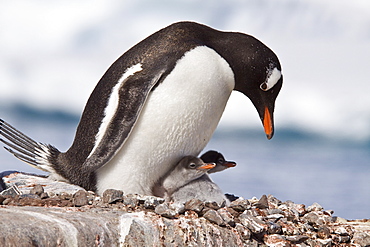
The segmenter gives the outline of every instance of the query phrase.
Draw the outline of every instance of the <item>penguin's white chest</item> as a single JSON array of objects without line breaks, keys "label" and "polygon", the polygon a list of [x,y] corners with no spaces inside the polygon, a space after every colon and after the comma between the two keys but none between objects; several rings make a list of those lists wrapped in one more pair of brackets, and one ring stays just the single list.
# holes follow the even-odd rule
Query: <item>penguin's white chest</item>
[{"label": "penguin's white chest", "polygon": [[121,149],[111,161],[97,171],[97,184],[98,194],[109,188],[122,190],[127,193],[151,194],[153,185],[172,168],[185,155],[197,155],[206,146],[218,124],[230,95],[234,87],[234,74],[226,61],[212,49],[202,46],[189,51],[179,60],[170,74],[166,77],[164,81],[151,92],[139,117],[131,133]]}]

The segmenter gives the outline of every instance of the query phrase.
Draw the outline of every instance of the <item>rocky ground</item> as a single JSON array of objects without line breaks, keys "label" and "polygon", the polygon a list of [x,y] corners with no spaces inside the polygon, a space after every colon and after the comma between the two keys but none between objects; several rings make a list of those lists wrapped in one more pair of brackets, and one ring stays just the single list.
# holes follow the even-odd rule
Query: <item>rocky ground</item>
[{"label": "rocky ground", "polygon": [[[89,212],[95,213],[97,218],[102,214],[114,213],[113,218],[119,216],[121,221],[110,223],[119,225],[119,231],[116,235],[117,242],[106,242],[114,235],[96,234],[93,240],[95,246],[112,245],[119,244],[123,246],[144,246],[148,244],[155,246],[370,246],[370,219],[349,221],[333,215],[333,211],[324,209],[317,203],[307,206],[289,201],[283,202],[271,195],[265,195],[260,198],[245,199],[230,196],[233,200],[229,207],[221,207],[212,202],[205,203],[195,199],[188,202],[184,205],[176,205],[165,202],[162,198],[129,194],[125,195],[122,191],[114,190],[106,190],[102,196],[98,196],[92,192],[88,192],[77,186],[51,181],[46,178],[19,173],[13,173],[3,177],[5,191],[0,192],[0,213],[2,220],[0,224],[3,230],[7,225],[4,219],[15,217],[16,212],[24,213],[20,208],[27,210],[27,215],[44,213],[50,216],[49,208],[55,217],[55,208],[64,208],[64,213],[78,210],[80,218]],[[9,243],[21,243],[22,233],[17,241],[8,236],[0,236],[0,245],[13,246]],[[39,242],[46,241],[44,237],[29,235],[26,236],[39,243],[48,243],[50,247],[55,242]],[[87,247],[88,236],[79,240],[73,240],[60,239],[59,244],[64,243],[68,246],[69,241],[84,241]],[[20,224],[27,225],[21,217]],[[97,236],[108,236],[104,242],[102,238]],[[72,222],[77,230],[77,223]],[[151,231],[148,237],[147,229]]]}]

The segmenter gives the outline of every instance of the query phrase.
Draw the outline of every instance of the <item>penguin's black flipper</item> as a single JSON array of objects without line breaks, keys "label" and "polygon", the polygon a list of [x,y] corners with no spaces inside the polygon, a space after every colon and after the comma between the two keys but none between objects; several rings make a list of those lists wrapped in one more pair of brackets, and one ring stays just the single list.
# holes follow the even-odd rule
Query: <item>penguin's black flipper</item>
[{"label": "penguin's black flipper", "polygon": [[151,91],[156,84],[161,80],[165,70],[159,71],[161,72],[156,73],[154,77],[148,78],[149,73],[140,71],[129,77],[119,89],[118,93],[119,101],[118,106],[111,119],[108,119],[109,122],[104,130],[102,127],[102,134],[100,140],[96,140],[95,146],[81,168],[86,171],[92,172],[95,171],[110,161],[123,145],[131,132]]}]

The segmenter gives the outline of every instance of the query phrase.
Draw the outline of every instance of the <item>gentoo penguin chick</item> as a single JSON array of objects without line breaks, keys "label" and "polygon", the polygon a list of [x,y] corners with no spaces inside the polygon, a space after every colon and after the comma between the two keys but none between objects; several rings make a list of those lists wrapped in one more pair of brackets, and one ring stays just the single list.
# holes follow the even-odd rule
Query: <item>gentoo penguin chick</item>
[{"label": "gentoo penguin chick", "polygon": [[[205,202],[216,202],[219,206],[228,205],[230,204],[230,202],[216,183],[213,182],[206,172],[203,175],[190,181],[190,182],[184,184],[183,181],[177,184],[177,188],[170,193],[166,198],[166,200],[170,200],[179,203],[184,203],[194,198],[198,199]],[[222,171],[228,168],[236,166],[236,162],[230,162],[225,160],[222,154],[215,151],[210,151],[201,156],[209,162],[213,162],[217,165],[213,168],[208,170],[207,173],[212,173]],[[168,180],[174,183],[177,175],[175,170],[164,179],[164,182]],[[181,160],[179,164],[182,162],[183,166],[186,160]],[[166,190],[165,183],[163,183],[164,190]]]},{"label": "gentoo penguin chick", "polygon": [[207,26],[192,22],[178,22],[156,32],[137,44],[127,51],[113,63],[102,77],[91,94],[83,112],[72,145],[65,153],[50,145],[35,141],[20,132],[4,121],[0,119],[0,139],[16,157],[39,169],[47,171],[56,179],[65,180],[100,194],[107,189],[119,189],[127,193],[151,194],[153,185],[173,168],[176,163],[185,155],[197,156],[209,141],[218,124],[230,95],[233,90],[241,92],[251,100],[257,111],[268,139],[272,138],[274,131],[274,120],[273,115],[276,99],[282,86],[283,80],[280,63],[274,52],[256,38],[244,33],[219,31]]},{"label": "gentoo penguin chick", "polygon": [[163,179],[162,184],[165,193],[164,197],[168,200],[172,200],[171,199],[174,193],[190,182],[195,180],[203,175],[210,169],[214,168],[217,165],[213,163],[205,163],[199,158],[192,156],[187,156],[180,160],[180,161],[167,176]]},{"label": "gentoo penguin chick", "polygon": [[206,163],[215,163],[216,165],[214,168],[210,169],[207,173],[209,174],[222,171],[228,168],[237,166],[235,165],[237,164],[233,161],[226,161],[223,155],[217,151],[211,150],[203,154],[200,158]]}]

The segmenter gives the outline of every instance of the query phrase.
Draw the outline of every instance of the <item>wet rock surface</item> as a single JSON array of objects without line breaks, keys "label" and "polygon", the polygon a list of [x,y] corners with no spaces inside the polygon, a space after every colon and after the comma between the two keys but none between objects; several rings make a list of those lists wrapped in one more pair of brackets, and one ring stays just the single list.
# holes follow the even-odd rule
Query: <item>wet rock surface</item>
[{"label": "wet rock surface", "polygon": [[0,193],[0,215],[1,219],[0,246],[166,246],[370,246],[370,220],[347,220],[334,216],[332,211],[323,209],[318,203],[308,206],[289,201],[283,202],[270,195],[252,199],[234,198],[229,207],[221,207],[211,202],[204,202],[194,199],[183,205],[169,203],[158,197],[126,194],[118,190],[108,190],[101,196],[73,185],[59,182],[49,181],[45,178],[18,173],[13,173],[3,178],[6,189]]}]

